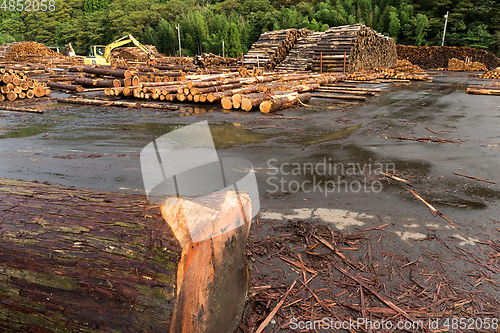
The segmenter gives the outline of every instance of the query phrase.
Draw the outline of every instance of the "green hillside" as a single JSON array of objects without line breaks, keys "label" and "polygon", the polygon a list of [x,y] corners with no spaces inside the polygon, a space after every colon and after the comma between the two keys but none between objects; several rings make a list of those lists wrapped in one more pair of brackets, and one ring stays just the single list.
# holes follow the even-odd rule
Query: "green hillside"
[{"label": "green hillside", "polygon": [[[470,46],[489,50],[499,55],[500,47],[500,1],[490,0],[323,0],[302,1],[296,0],[186,0],[54,0],[34,0],[28,12],[24,6],[29,0],[23,6],[17,7],[17,2],[5,0],[0,8],[0,42],[19,41],[35,41],[51,45],[63,45],[71,42],[78,54],[86,55],[90,44],[106,44],[126,34],[131,34],[145,44],[154,44],[160,52],[167,54],[178,54],[177,24],[181,31],[182,55],[192,55],[207,51],[222,55],[222,42],[224,38],[226,55],[235,56],[247,51],[263,31],[291,28],[307,28],[312,30],[323,31],[332,26],[361,23],[392,37],[399,43],[413,45],[440,45],[446,12],[450,10],[445,45],[456,46]],[[40,10],[47,7],[45,13]],[[16,11],[22,7],[24,11]]]}]

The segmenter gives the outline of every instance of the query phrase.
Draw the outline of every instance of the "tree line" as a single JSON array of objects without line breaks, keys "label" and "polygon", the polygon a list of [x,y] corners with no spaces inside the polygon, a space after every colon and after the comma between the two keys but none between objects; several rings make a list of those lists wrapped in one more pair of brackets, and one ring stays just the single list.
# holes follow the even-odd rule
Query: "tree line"
[{"label": "tree line", "polygon": [[55,0],[55,11],[20,11],[0,10],[0,42],[23,41],[37,41],[50,46],[54,45],[63,46],[70,41],[78,54],[87,55],[89,46],[94,44],[105,45],[127,34],[131,34],[145,44],[153,44],[162,54],[173,55],[179,53],[178,28],[180,32],[182,55],[192,55],[208,52],[222,55],[224,42],[224,55],[234,57],[246,53],[262,32],[290,28],[305,28],[317,31],[324,31],[330,27],[349,24],[362,23],[381,33],[393,37],[398,44],[417,45],[441,45],[445,15],[449,11],[445,45],[468,46],[489,50],[499,55],[500,47],[500,1],[494,0],[267,0]]}]

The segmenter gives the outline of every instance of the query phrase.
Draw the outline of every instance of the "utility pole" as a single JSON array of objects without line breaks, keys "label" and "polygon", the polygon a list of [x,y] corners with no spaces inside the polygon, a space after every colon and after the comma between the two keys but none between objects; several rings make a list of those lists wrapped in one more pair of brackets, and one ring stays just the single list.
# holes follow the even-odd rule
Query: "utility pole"
[{"label": "utility pole", "polygon": [[442,46],[444,45],[445,37],[447,23],[449,11],[446,12],[448,13],[444,16],[446,20],[445,21],[444,30],[442,39],[442,43],[441,47]]},{"label": "utility pole", "polygon": [[179,23],[176,27],[177,31],[178,31],[178,35],[179,49],[179,56],[182,57],[181,52],[181,45],[180,32],[180,28]]},{"label": "utility pole", "polygon": [[223,55],[221,56],[225,57],[225,49],[224,51],[225,42],[223,38],[222,43],[222,51]]}]

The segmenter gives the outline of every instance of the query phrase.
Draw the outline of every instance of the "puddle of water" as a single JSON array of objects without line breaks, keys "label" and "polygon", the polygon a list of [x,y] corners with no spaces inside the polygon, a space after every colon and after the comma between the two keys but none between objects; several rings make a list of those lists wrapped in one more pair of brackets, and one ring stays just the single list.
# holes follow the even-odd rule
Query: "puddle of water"
[{"label": "puddle of water", "polygon": [[52,126],[45,124],[33,124],[29,126],[16,126],[12,128],[7,127],[3,129],[7,131],[7,133],[0,135],[0,139],[17,138],[21,138],[33,136],[47,133]]},{"label": "puddle of water", "polygon": [[301,142],[307,145],[331,141],[339,139],[348,137],[352,132],[360,127],[360,125],[355,125],[357,126],[351,126],[341,130],[330,132],[327,133],[313,139],[308,138]]},{"label": "puddle of water", "polygon": [[265,141],[271,135],[255,133],[254,131],[242,128],[231,123],[226,123],[224,124],[217,124],[209,125],[212,135],[216,149],[224,149],[236,146],[246,145],[252,143],[257,143]]}]

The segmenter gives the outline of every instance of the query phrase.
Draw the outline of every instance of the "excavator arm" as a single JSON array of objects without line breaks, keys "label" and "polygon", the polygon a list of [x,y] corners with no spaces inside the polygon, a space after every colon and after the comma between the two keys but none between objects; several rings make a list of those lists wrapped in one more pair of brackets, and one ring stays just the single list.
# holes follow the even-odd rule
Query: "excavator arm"
[{"label": "excavator arm", "polygon": [[105,49],[104,56],[107,62],[110,62],[111,55],[111,51],[116,48],[122,46],[131,42],[137,46],[140,49],[147,54],[150,59],[154,58],[152,52],[143,45],[131,35],[127,35],[107,45]]}]

